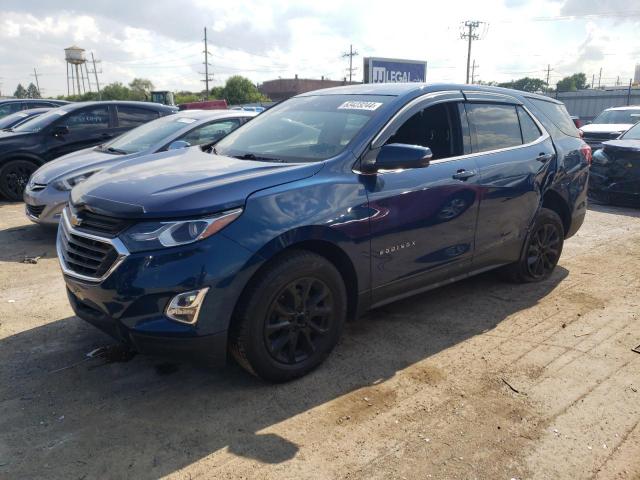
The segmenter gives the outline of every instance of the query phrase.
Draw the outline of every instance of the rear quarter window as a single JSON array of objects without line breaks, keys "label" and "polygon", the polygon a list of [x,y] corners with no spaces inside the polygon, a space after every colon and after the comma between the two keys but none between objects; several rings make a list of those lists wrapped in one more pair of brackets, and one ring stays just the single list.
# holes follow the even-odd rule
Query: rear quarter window
[{"label": "rear quarter window", "polygon": [[[580,138],[579,132],[569,115],[564,105],[548,101],[528,97],[528,99],[538,109],[562,132],[567,135]],[[544,123],[543,119],[540,120]]]}]

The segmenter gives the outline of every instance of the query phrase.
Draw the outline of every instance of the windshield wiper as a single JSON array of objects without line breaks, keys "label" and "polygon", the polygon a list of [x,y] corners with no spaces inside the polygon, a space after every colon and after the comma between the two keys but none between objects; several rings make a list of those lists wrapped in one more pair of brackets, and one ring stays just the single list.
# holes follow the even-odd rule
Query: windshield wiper
[{"label": "windshield wiper", "polygon": [[112,147],[109,147],[105,150],[108,152],[117,154],[124,155],[128,154],[129,153],[123,150]]},{"label": "windshield wiper", "polygon": [[233,158],[235,158],[245,160],[261,161],[279,163],[284,163],[284,161],[280,159],[268,157],[258,156],[252,153],[245,153],[247,154],[239,155],[234,155]]}]

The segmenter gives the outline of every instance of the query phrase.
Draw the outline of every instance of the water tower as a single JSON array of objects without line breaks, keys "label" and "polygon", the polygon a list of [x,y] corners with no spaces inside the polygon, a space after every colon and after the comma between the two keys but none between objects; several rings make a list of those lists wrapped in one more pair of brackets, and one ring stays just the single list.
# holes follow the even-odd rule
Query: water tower
[{"label": "water tower", "polygon": [[67,85],[68,95],[71,95],[71,90],[74,95],[80,95],[87,92],[87,88],[85,85],[85,79],[88,86],[88,91],[91,92],[91,87],[87,63],[85,56],[85,50],[75,45],[65,49],[65,59],[67,66]]}]

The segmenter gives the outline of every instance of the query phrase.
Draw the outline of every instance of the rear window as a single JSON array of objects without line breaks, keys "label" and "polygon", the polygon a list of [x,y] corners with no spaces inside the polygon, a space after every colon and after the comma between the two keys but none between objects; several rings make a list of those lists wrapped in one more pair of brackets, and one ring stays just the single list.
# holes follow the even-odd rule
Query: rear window
[{"label": "rear window", "polygon": [[122,127],[135,127],[143,124],[158,118],[158,112],[146,109],[128,106],[117,106],[119,126]]},{"label": "rear window", "polygon": [[579,132],[569,115],[564,105],[556,103],[528,97],[528,100],[532,102],[558,129],[567,135],[575,137],[580,137]]}]

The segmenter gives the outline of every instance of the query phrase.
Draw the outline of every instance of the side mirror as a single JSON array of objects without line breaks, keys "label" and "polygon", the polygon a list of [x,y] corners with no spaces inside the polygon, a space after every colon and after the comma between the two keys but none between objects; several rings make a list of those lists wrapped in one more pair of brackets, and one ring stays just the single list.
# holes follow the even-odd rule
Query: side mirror
[{"label": "side mirror", "polygon": [[173,141],[168,147],[167,150],[176,150],[190,147],[191,145],[190,143],[183,140],[175,140],[177,141]]},{"label": "side mirror", "polygon": [[58,125],[53,128],[52,133],[55,136],[62,136],[67,135],[70,131],[67,125]]},{"label": "side mirror", "polygon": [[375,160],[375,170],[392,170],[399,169],[422,168],[428,166],[433,154],[430,148],[417,145],[412,145],[396,143],[385,145],[381,148]]}]

